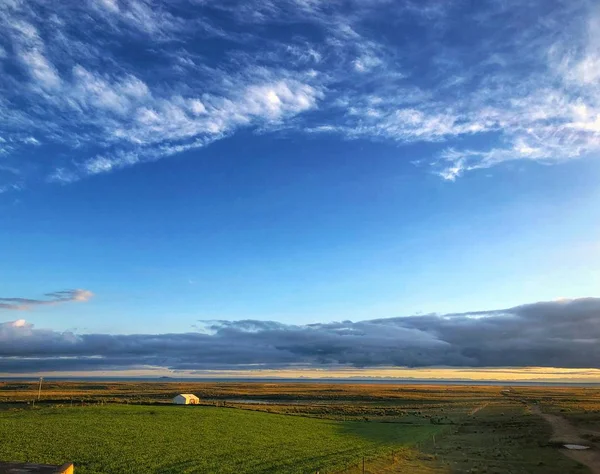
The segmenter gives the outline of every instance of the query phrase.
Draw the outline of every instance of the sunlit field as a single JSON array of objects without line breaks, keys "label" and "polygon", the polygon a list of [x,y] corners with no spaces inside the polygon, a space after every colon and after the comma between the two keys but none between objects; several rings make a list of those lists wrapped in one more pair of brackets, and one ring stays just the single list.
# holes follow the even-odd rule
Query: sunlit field
[{"label": "sunlit field", "polygon": [[107,405],[103,406],[47,408],[32,410],[13,410],[0,413],[0,458],[61,464],[65,459],[75,462],[78,473],[151,473],[216,472],[223,473],[282,472],[299,473],[331,470],[349,465],[364,455],[372,456],[383,450],[408,446],[430,437],[441,429],[432,425],[411,426],[387,423],[342,422],[200,406],[177,407],[165,406],[158,407]]},{"label": "sunlit field", "polygon": [[[35,403],[37,384],[8,382],[0,384],[0,460],[53,463],[74,462],[78,473],[193,473],[197,472],[250,473],[362,473],[364,459],[366,473],[410,472],[421,473],[441,472],[588,473],[584,460],[568,458],[557,441],[555,429],[536,412],[553,413],[572,424],[566,434],[597,448],[594,433],[600,429],[600,390],[591,388],[426,386],[244,383],[48,383],[43,387],[41,399]],[[201,397],[201,406],[171,406],[170,401],[175,394],[192,392]]]}]

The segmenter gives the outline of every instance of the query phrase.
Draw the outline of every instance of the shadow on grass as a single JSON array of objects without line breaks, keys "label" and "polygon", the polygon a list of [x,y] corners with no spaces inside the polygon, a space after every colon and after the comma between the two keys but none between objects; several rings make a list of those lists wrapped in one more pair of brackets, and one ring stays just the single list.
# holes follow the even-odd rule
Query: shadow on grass
[{"label": "shadow on grass", "polygon": [[361,438],[378,445],[401,446],[413,446],[421,442],[431,440],[433,436],[443,431],[443,426],[418,424],[413,425],[402,423],[380,422],[367,422],[352,421],[348,422],[338,422],[338,429],[341,434]]}]

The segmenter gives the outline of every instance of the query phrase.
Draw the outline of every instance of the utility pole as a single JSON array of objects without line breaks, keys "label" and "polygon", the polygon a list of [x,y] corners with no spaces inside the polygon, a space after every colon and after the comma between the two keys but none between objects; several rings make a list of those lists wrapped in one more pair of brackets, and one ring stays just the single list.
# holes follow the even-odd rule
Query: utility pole
[{"label": "utility pole", "polygon": [[39,383],[38,396],[38,401],[40,400],[41,396],[41,392],[43,377],[40,377]]}]

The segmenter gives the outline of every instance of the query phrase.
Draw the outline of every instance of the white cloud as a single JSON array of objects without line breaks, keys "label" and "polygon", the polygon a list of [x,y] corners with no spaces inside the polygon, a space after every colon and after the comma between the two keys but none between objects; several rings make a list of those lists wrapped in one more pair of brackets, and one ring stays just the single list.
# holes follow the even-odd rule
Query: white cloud
[{"label": "white cloud", "polygon": [[60,183],[62,184],[66,184],[74,182],[78,180],[78,175],[71,171],[61,167],[59,167],[52,171],[47,178],[47,181],[52,182]]},{"label": "white cloud", "polygon": [[276,122],[288,116],[297,114],[315,107],[320,93],[311,86],[291,80],[282,79],[271,83],[242,86],[239,91],[230,91],[230,97],[206,95],[203,102],[196,99],[187,101],[179,96],[151,101],[152,109],[141,109],[138,119],[143,125],[133,124],[128,128],[119,129],[119,135],[137,143],[150,143],[181,139],[206,134],[210,135],[223,133],[229,131],[237,126],[250,124],[256,120],[267,122]]},{"label": "white cloud", "polygon": [[[16,311],[28,310],[38,306],[53,305],[70,302],[88,302],[94,295],[91,291],[82,289],[74,289],[70,290],[64,290],[45,294],[45,299],[36,299],[17,297],[0,297],[0,310],[18,310]],[[14,326],[17,327],[24,326],[22,324],[19,326]]]},{"label": "white cloud", "polygon": [[127,114],[134,108],[136,104],[142,101],[149,93],[148,87],[142,81],[135,77],[130,76],[114,81],[102,76],[98,74],[91,73],[81,66],[78,65],[73,68],[73,84],[68,93],[67,97],[78,103],[82,108],[90,108],[105,109],[120,114]]},{"label": "white cloud", "polygon": [[54,65],[49,61],[45,55],[45,45],[39,34],[37,28],[29,22],[16,19],[6,26],[13,34],[11,35],[12,43],[18,58],[25,68],[35,84],[43,89],[55,89],[59,87],[61,83],[60,77]]},{"label": "white cloud", "polygon": [[382,61],[377,57],[373,55],[365,54],[360,57],[354,60],[353,64],[356,71],[363,73],[363,72],[367,72],[382,64]]},{"label": "white cloud", "polygon": [[[586,2],[559,2],[548,8],[541,0],[509,9],[500,4],[482,4],[456,21],[452,16],[454,1],[432,7],[408,0],[395,4],[386,0],[374,2],[349,1],[343,9],[337,2],[291,0],[248,2],[242,6],[228,2],[183,4],[185,9],[173,9],[170,3],[141,0],[89,0],[76,10],[67,4],[57,6],[51,19],[44,18],[37,3],[13,2],[0,7],[0,36],[10,48],[0,52],[20,62],[24,75],[3,75],[0,99],[0,132],[6,140],[0,151],[4,156],[36,143],[41,147],[58,143],[75,149],[71,160],[58,160],[46,173],[46,179],[67,184],[85,175],[102,173],[207,145],[244,127],[265,131],[285,128],[312,133],[329,133],[352,139],[359,137],[396,143],[437,142],[440,153],[429,160],[433,171],[451,180],[470,170],[490,167],[509,160],[564,161],[600,151],[600,14]],[[482,40],[467,45],[454,40],[456,32],[476,24]],[[424,32],[419,38],[388,35],[404,25],[414,25]],[[140,54],[134,58],[114,45],[140,45]],[[470,138],[484,134],[489,147],[471,145]],[[201,46],[203,37],[215,42],[210,52]],[[279,33],[276,37],[267,35],[273,25]],[[206,13],[220,10],[215,19]],[[298,32],[297,24],[311,34]]]},{"label": "white cloud", "polygon": [[237,115],[238,113],[257,116],[277,120],[287,115],[301,113],[316,106],[316,101],[320,94],[317,90],[309,85],[300,83],[292,80],[281,80],[274,83],[248,86],[240,102],[238,103],[239,109],[230,111],[233,115]]},{"label": "white cloud", "polygon": [[99,156],[85,162],[84,167],[85,171],[89,174],[95,174],[104,173],[112,170],[115,165],[114,160],[101,156]]},{"label": "white cloud", "polygon": [[571,70],[567,74],[567,78],[572,81],[582,84],[596,84],[600,78],[600,56],[589,54],[572,66]]},{"label": "white cloud", "polygon": [[98,4],[103,7],[113,12],[119,12],[120,9],[118,4],[118,0],[97,0]]},{"label": "white cloud", "polygon": [[40,142],[35,137],[29,136],[24,139],[23,142],[31,145],[38,146],[40,145]]},{"label": "white cloud", "polygon": [[43,88],[54,89],[60,87],[61,81],[58,73],[54,67],[44,56],[40,51],[34,50],[21,52],[20,58],[24,64],[25,64],[29,67],[29,71],[33,79]]},{"label": "white cloud", "polygon": [[[156,148],[145,148],[143,152],[129,152],[117,153],[111,156],[99,156],[85,161],[80,170],[85,174],[97,174],[107,172],[143,161],[150,161],[189,149],[201,147],[238,127],[254,123],[273,124],[289,116],[294,115],[315,107],[320,93],[310,86],[291,80],[282,80],[271,83],[251,85],[229,98],[206,95],[204,101],[207,105],[196,99],[187,100],[178,95],[167,99],[154,99],[149,96],[144,106],[137,108],[135,121],[120,124],[113,131],[114,138],[144,147],[160,145]],[[111,127],[113,122],[107,122]]]},{"label": "white cloud", "polygon": [[164,39],[169,39],[185,30],[188,26],[188,22],[184,19],[174,15],[168,10],[167,6],[155,1],[147,0],[91,0],[93,6],[98,14],[102,15],[116,30],[120,29],[120,23],[124,23],[128,29],[134,28],[137,31],[155,38]]},{"label": "white cloud", "polygon": [[189,107],[191,111],[194,115],[200,115],[206,113],[206,108],[202,101],[198,99],[191,99],[189,102]]},{"label": "white cloud", "polygon": [[94,295],[92,291],[82,289],[78,289],[73,292],[72,296],[72,300],[74,301],[81,302],[86,302],[90,300]]},{"label": "white cloud", "polygon": [[144,107],[142,107],[137,110],[136,115],[136,120],[144,125],[148,125],[154,123],[160,122],[160,117],[154,110]]}]

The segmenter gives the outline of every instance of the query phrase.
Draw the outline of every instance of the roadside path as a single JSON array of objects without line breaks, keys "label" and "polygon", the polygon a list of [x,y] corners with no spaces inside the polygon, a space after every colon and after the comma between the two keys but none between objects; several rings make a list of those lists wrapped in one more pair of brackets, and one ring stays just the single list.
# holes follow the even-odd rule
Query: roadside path
[{"label": "roadside path", "polygon": [[575,450],[569,450],[565,448],[560,450],[563,454],[587,466],[593,474],[600,474],[600,451],[598,445],[582,438],[581,435],[587,430],[581,430],[562,416],[545,413],[536,405],[529,405],[532,412],[546,420],[551,426],[553,431],[553,435],[550,441],[562,444],[579,444],[589,446],[590,449],[581,451]]},{"label": "roadside path", "polygon": [[475,408],[468,413],[469,415],[473,415],[477,413],[479,411],[483,409],[488,406],[489,402],[488,404],[487,402]]}]

